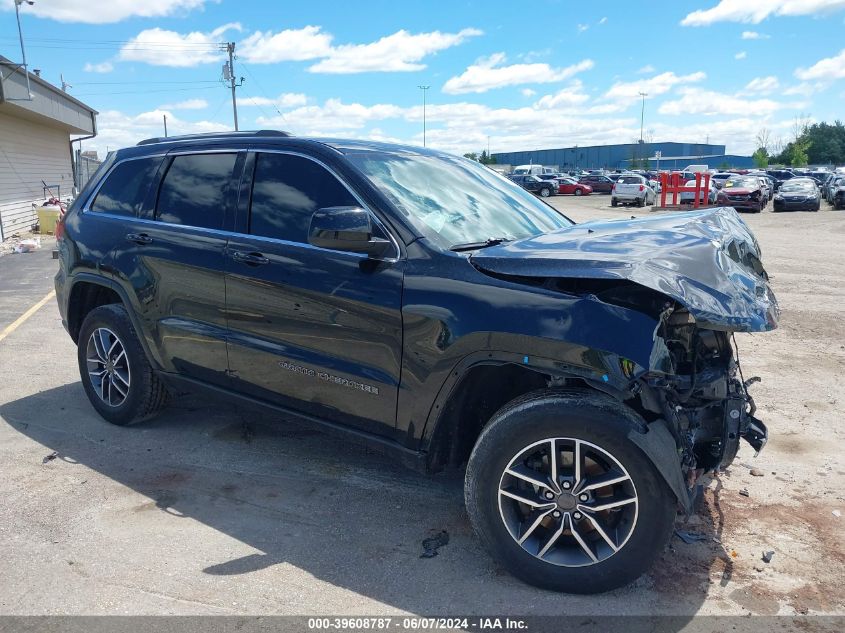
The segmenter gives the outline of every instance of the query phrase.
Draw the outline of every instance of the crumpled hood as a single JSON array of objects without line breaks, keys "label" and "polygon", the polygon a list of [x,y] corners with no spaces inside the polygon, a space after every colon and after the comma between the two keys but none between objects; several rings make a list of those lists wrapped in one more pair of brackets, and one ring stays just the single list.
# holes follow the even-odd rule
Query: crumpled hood
[{"label": "crumpled hood", "polygon": [[701,327],[726,331],[767,331],[776,328],[779,310],[761,263],[761,252],[756,239],[733,208],[724,207],[684,213],[662,214],[644,218],[587,222],[553,232],[479,250],[471,256],[472,263],[481,270],[504,276],[599,279],[625,279],[662,293],[685,306]]}]

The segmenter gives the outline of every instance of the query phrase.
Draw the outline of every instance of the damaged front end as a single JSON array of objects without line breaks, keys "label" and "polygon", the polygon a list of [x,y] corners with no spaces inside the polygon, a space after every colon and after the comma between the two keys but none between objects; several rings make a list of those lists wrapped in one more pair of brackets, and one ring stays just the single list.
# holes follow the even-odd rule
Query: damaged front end
[{"label": "damaged front end", "polygon": [[[741,438],[759,452],[768,440],[766,427],[755,415],[755,405],[748,388],[757,378],[743,379],[733,333],[738,332],[761,332],[775,329],[780,312],[762,265],[759,244],[733,209],[723,208],[695,212],[580,224],[561,231],[486,249],[472,256],[473,265],[487,274],[514,280],[543,280],[544,287],[645,314],[655,320],[648,357],[620,358],[621,373],[627,381],[618,388],[627,403],[637,409],[648,423],[649,433],[632,438],[650,457],[689,512],[691,505],[690,491],[702,473],[726,468],[736,456]],[[583,343],[612,353],[600,339]],[[623,315],[617,326],[623,330],[632,327]]]}]

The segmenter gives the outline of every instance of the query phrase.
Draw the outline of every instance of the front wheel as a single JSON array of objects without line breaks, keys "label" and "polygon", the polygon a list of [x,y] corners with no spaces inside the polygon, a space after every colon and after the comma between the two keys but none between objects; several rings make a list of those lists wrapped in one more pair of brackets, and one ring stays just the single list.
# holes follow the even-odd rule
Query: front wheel
[{"label": "front wheel", "polygon": [[617,207],[618,203],[617,199],[616,198],[612,198],[611,201],[611,206],[613,207]]},{"label": "front wheel", "polygon": [[582,191],[579,189],[575,189],[574,194],[576,196],[580,196],[582,195]]},{"label": "front wheel", "polygon": [[465,489],[466,506],[473,526],[492,555],[514,575],[537,587],[573,593],[597,593],[624,586],[643,574],[659,556],[671,536],[676,512],[676,500],[645,454],[627,438],[630,432],[644,432],[645,424],[638,415],[620,403],[602,394],[543,391],[516,400],[496,413],[481,434],[471,454],[466,472]]},{"label": "front wheel", "polygon": [[550,189],[546,188],[541,188],[540,193],[541,197],[545,198],[550,196],[551,192]]}]

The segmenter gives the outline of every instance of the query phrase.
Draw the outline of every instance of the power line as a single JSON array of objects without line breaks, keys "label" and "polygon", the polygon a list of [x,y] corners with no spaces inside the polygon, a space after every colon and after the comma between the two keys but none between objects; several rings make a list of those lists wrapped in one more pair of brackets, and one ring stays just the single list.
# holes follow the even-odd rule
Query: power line
[{"label": "power line", "polygon": [[143,94],[169,92],[182,91],[186,91],[207,90],[216,89],[216,86],[202,86],[204,87],[182,88],[174,88],[150,90],[130,91],[103,92],[87,93],[71,93],[74,97],[85,96],[99,96],[110,95],[133,94]]},{"label": "power line", "polygon": [[221,80],[208,80],[186,81],[165,81],[123,81],[101,82],[75,82],[76,86],[83,85],[140,85],[177,84],[211,84],[209,83],[219,84]]},{"label": "power line", "polygon": [[276,112],[277,112],[284,120],[285,116],[280,110],[276,104],[276,101],[265,91],[263,87],[260,83],[255,76],[243,62],[240,62],[241,67],[243,67],[252,80],[253,80],[258,88],[260,93],[264,95],[265,98],[272,102],[272,105]]}]

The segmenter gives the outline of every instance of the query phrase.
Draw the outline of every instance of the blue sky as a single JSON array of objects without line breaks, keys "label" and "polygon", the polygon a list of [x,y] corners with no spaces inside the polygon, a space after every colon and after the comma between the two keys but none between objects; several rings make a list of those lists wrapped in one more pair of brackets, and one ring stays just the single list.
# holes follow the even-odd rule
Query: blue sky
[{"label": "blue sky", "polygon": [[[655,141],[709,141],[726,144],[730,153],[751,153],[761,127],[770,130],[772,139],[789,139],[795,117],[832,121],[845,116],[845,0],[705,0],[665,3],[468,0],[416,2],[391,1],[127,0],[41,0],[21,8],[29,67],[41,69],[43,78],[57,84],[62,73],[73,95],[100,111],[98,137],[85,146],[102,151],[162,133],[162,114],[167,113],[170,134],[231,128],[231,95],[220,81],[223,56],[216,43],[236,41],[236,74],[246,79],[238,92],[241,129],[280,128],[302,135],[364,137],[422,144],[422,92],[417,86],[427,84],[427,145],[459,153],[491,147],[492,151],[628,142],[640,137],[640,92],[645,92],[645,136]],[[12,0],[0,0],[0,55],[20,60]]]}]

